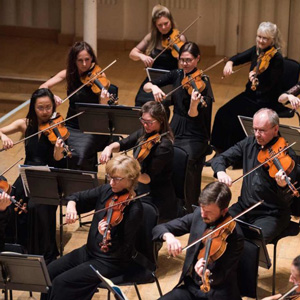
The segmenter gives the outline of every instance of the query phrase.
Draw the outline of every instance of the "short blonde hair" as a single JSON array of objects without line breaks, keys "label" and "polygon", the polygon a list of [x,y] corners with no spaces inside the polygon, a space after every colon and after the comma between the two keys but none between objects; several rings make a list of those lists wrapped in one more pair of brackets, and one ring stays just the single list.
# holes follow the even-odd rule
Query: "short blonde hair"
[{"label": "short blonde hair", "polygon": [[114,176],[117,173],[122,173],[118,175],[120,175],[124,178],[125,178],[131,181],[131,186],[128,188],[132,189],[137,185],[139,176],[141,171],[141,168],[139,162],[135,159],[131,157],[124,155],[114,156],[111,160],[110,159],[106,165],[106,173],[110,175],[110,176]]}]

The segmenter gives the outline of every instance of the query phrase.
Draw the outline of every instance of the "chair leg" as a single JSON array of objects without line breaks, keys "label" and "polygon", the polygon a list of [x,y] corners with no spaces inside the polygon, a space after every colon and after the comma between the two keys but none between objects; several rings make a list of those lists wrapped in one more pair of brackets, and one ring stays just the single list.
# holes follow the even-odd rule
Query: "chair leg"
[{"label": "chair leg", "polygon": [[273,256],[273,268],[272,285],[272,295],[275,295],[276,279],[276,263],[277,247],[277,241],[274,245]]},{"label": "chair leg", "polygon": [[107,299],[108,300],[110,300],[110,290],[108,290]]},{"label": "chair leg", "polygon": [[161,288],[158,280],[155,274],[153,272],[152,275],[154,277],[157,287],[157,288],[159,292],[160,297],[162,297],[163,296]]},{"label": "chair leg", "polygon": [[136,292],[137,295],[139,300],[143,300],[142,299],[141,297],[136,283],[134,283],[134,285]]}]

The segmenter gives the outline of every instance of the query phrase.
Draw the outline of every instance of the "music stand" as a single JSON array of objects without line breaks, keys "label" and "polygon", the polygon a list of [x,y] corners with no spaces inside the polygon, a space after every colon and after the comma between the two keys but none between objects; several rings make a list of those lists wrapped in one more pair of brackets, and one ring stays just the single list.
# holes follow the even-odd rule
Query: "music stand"
[{"label": "music stand", "polygon": [[65,197],[66,197],[76,192],[94,188],[98,186],[97,176],[97,172],[74,170],[67,169],[49,168],[50,172],[46,171],[36,170],[28,168],[25,171],[29,189],[29,196],[31,200],[36,203],[52,205],[59,205],[60,213],[60,255],[63,256],[63,245],[62,241],[63,231],[63,217],[62,206],[66,204]]},{"label": "music stand", "polygon": [[50,278],[48,272],[43,256],[33,255],[20,254],[11,252],[2,252],[0,255],[0,266],[1,270],[0,275],[0,289],[5,289],[5,300],[8,299],[7,291],[10,290],[33,291],[43,293],[47,293],[51,284]]},{"label": "music stand", "polygon": [[114,135],[120,136],[121,135],[128,135],[137,130],[141,128],[139,117],[140,108],[127,106],[112,106],[98,104],[84,103],[76,103],[76,107],[78,112],[84,111],[86,112],[78,117],[79,127],[81,131],[85,133],[90,134],[110,135],[110,140],[112,141]]},{"label": "music stand", "polygon": [[269,269],[271,266],[271,261],[269,256],[264,238],[262,232],[261,228],[252,224],[236,219],[240,226],[246,239],[250,240],[259,246],[260,250],[259,259],[259,265],[264,268]]},{"label": "music stand", "polygon": [[[150,82],[154,80],[158,79],[163,75],[170,73],[170,71],[168,70],[152,68],[146,68],[146,70],[147,76]],[[167,94],[173,89],[173,85],[170,84],[162,87],[161,86],[161,90],[166,94]],[[171,100],[171,95],[170,95],[163,101],[170,100]]]},{"label": "music stand", "polygon": [[[300,156],[300,127],[291,126],[287,125],[279,125],[279,132],[282,137],[289,143],[291,143],[296,142],[296,143],[292,148],[295,152],[297,156]],[[252,133],[253,127],[253,118],[242,116],[239,115],[238,117],[241,124],[246,135],[246,136],[250,136],[254,134]]]}]

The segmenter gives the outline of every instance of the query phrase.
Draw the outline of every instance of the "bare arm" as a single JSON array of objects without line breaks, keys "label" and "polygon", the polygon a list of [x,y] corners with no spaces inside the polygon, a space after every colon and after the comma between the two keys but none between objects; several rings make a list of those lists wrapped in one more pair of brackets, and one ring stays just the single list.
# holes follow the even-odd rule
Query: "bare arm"
[{"label": "bare arm", "polygon": [[19,119],[4,127],[0,128],[0,139],[2,140],[3,146],[6,149],[12,148],[13,146],[13,141],[6,135],[14,134],[12,133],[21,132],[24,136],[27,127],[26,123],[26,119]]},{"label": "bare arm", "polygon": [[41,88],[52,88],[52,87],[66,79],[66,70],[63,70],[61,71],[44,83],[39,87]]}]

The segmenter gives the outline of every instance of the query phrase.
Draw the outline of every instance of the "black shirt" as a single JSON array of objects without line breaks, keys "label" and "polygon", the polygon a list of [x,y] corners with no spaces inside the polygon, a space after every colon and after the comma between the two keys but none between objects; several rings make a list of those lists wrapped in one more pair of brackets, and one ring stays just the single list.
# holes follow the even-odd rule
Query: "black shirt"
[{"label": "black shirt", "polygon": [[[141,204],[138,200],[130,203],[124,210],[123,220],[117,225],[111,228],[111,245],[108,252],[102,252],[99,245],[102,241],[102,236],[98,230],[98,223],[103,219],[106,214],[105,211],[98,213],[94,215],[90,229],[86,246],[88,254],[93,257],[101,259],[109,259],[112,263],[115,262],[125,263],[130,260],[134,249],[136,234],[143,219],[143,212]],[[104,208],[107,200],[115,194],[111,189],[110,185],[106,184],[89,190],[75,193],[67,198],[67,201],[75,201],[78,213],[87,212],[94,209],[97,210]],[[117,195],[123,194],[124,192],[117,193]]]},{"label": "black shirt", "polygon": [[[262,204],[252,210],[249,214],[279,215],[284,212],[289,214],[289,209],[291,202],[292,194],[288,193],[288,187],[284,188],[278,186],[275,179],[270,177],[270,176],[266,167],[262,166],[244,178],[242,185],[241,194],[239,198],[240,202],[244,209],[249,207],[261,200],[265,200]],[[256,159],[261,148],[257,143],[254,136],[249,136],[212,160],[212,167],[214,172],[214,176],[217,177],[217,172],[221,171],[225,171],[225,169],[237,161],[243,161],[243,175],[261,163]],[[289,176],[294,183],[296,176],[296,169],[295,167]],[[288,151],[289,154],[295,161],[296,157],[294,151],[289,148]]]}]

